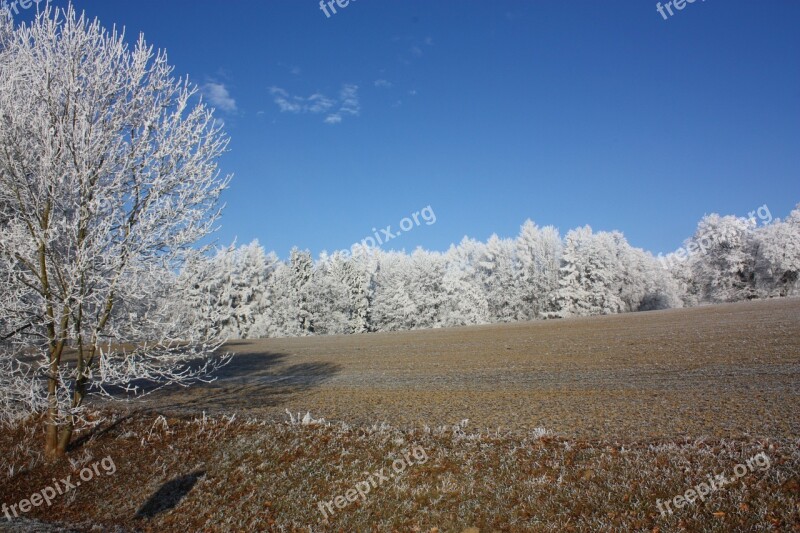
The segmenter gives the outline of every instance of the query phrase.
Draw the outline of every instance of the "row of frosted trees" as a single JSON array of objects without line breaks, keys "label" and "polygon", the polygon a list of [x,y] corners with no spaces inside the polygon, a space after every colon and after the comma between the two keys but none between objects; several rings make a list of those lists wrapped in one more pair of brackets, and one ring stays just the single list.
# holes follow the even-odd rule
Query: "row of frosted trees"
[{"label": "row of frosted trees", "polygon": [[620,232],[594,232],[587,226],[569,231],[563,239],[554,227],[541,228],[527,220],[516,239],[490,238],[486,243],[466,238],[443,253],[418,249],[411,254],[373,249],[363,253],[324,253],[315,261],[307,251],[293,250],[285,262],[256,243],[222,249],[212,257],[199,256],[190,261],[180,275],[172,302],[186,329],[198,335],[218,334],[238,338],[339,334],[416,329],[662,309],[756,298],[800,294],[800,206],[785,220],[759,226],[754,219],[710,215],[703,218],[684,252],[660,258],[629,245]]}]

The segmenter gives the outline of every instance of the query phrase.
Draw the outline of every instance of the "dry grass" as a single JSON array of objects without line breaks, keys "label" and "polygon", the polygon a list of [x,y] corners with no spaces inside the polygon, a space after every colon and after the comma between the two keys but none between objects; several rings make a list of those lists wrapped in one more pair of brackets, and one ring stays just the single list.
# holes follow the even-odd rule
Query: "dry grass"
[{"label": "dry grass", "polygon": [[[481,531],[669,531],[781,531],[800,530],[800,442],[780,439],[661,442],[593,442],[558,438],[539,432],[524,436],[495,433],[471,433],[468,426],[403,431],[385,426],[357,428],[340,425],[302,426],[297,424],[221,419],[159,419],[143,415],[121,420],[74,452],[86,462],[111,454],[118,469],[113,476],[100,476],[55,501],[49,509],[36,508],[29,517],[63,522],[78,530],[103,529],[154,531],[432,531],[461,531],[472,526]],[[707,479],[707,474],[731,474],[735,466],[761,452],[768,454],[771,468],[751,472],[736,483],[664,519],[660,516],[655,499],[668,499]],[[356,501],[325,520],[316,503],[340,496],[380,468],[392,472],[392,461],[413,446],[422,446],[428,459],[372,489],[365,499]],[[56,466],[40,464],[3,484],[3,501],[17,501],[76,470],[67,463]],[[31,435],[22,428],[3,439],[27,442]]]}]

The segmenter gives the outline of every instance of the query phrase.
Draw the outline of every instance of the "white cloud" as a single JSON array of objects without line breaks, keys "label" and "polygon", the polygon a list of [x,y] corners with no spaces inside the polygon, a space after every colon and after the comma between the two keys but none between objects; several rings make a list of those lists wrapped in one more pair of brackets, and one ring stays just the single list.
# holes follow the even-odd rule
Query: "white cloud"
[{"label": "white cloud", "polygon": [[235,99],[230,94],[225,84],[213,82],[208,82],[202,86],[201,90],[208,100],[215,108],[228,112],[235,112],[237,109],[237,105]]},{"label": "white cloud", "polygon": [[315,114],[328,113],[323,122],[330,124],[337,124],[342,122],[344,115],[357,116],[360,112],[360,102],[358,94],[358,86],[353,84],[346,84],[341,87],[338,100],[317,92],[307,97],[292,95],[282,88],[276,87],[271,87],[270,92],[275,103],[281,112],[296,114],[306,113]]},{"label": "white cloud", "polygon": [[345,84],[340,91],[340,108],[339,113],[345,113],[357,116],[360,112],[360,103],[358,95],[358,86],[351,84]]},{"label": "white cloud", "polygon": [[374,81],[374,86],[380,88],[390,88],[394,85],[393,84],[387,80],[383,79],[379,79]]},{"label": "white cloud", "polygon": [[270,93],[274,96],[274,101],[278,106],[281,112],[299,113],[303,111],[303,105],[292,101],[292,97],[283,89],[276,87],[270,87]]},{"label": "white cloud", "polygon": [[328,111],[333,106],[335,102],[329,98],[319,93],[315,93],[307,99],[308,108],[309,112],[314,113],[320,113]]}]

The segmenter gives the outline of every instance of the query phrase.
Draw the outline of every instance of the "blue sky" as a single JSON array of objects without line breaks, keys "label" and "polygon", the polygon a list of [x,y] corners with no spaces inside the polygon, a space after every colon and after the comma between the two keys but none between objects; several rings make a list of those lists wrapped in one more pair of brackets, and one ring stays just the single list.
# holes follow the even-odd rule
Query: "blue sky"
[{"label": "blue sky", "polygon": [[437,219],[395,239],[385,247],[444,249],[465,235],[484,240],[493,233],[514,237],[525,218],[563,231],[588,223],[596,230],[620,229],[632,244],[658,253],[677,249],[706,212],[743,215],[767,203],[773,216],[784,217],[800,199],[800,4],[793,0],[698,0],[664,21],[653,1],[478,1],[355,0],[328,19],[315,0],[249,1],[238,2],[138,0],[75,3],[107,26],[124,25],[131,40],[141,31],[152,45],[166,49],[177,74],[188,74],[214,102],[232,140],[222,171],[235,174],[218,238],[221,243],[258,241],[284,258],[293,245],[318,252],[349,247],[366,236],[430,205]]}]

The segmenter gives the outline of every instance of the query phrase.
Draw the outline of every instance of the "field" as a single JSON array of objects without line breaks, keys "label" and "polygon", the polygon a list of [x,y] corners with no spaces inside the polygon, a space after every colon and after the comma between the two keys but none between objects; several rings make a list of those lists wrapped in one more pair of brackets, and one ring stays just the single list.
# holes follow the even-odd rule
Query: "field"
[{"label": "field", "polygon": [[[16,469],[0,490],[0,502],[16,502],[103,456],[114,458],[115,474],[99,476],[47,506],[35,507],[25,517],[65,524],[76,530],[105,529],[157,531],[231,530],[320,531],[576,531],[621,530],[800,531],[800,298],[603,317],[384,334],[236,341],[226,347],[237,355],[213,383],[187,389],[158,391],[145,402],[102,407],[111,419],[72,450],[73,465],[47,466],[38,459],[39,426],[24,426],[1,438],[4,471],[14,464]],[[729,475],[750,459],[750,469],[738,480],[662,517],[656,500],[668,501],[718,474]],[[350,502],[347,491],[372,478],[370,491]],[[375,483],[374,472],[383,468],[393,476]],[[752,459],[759,454],[769,463],[753,469]],[[315,421],[305,424],[297,420],[308,412]],[[327,513],[318,502],[334,502]],[[394,470],[406,457],[402,473]]]}]

